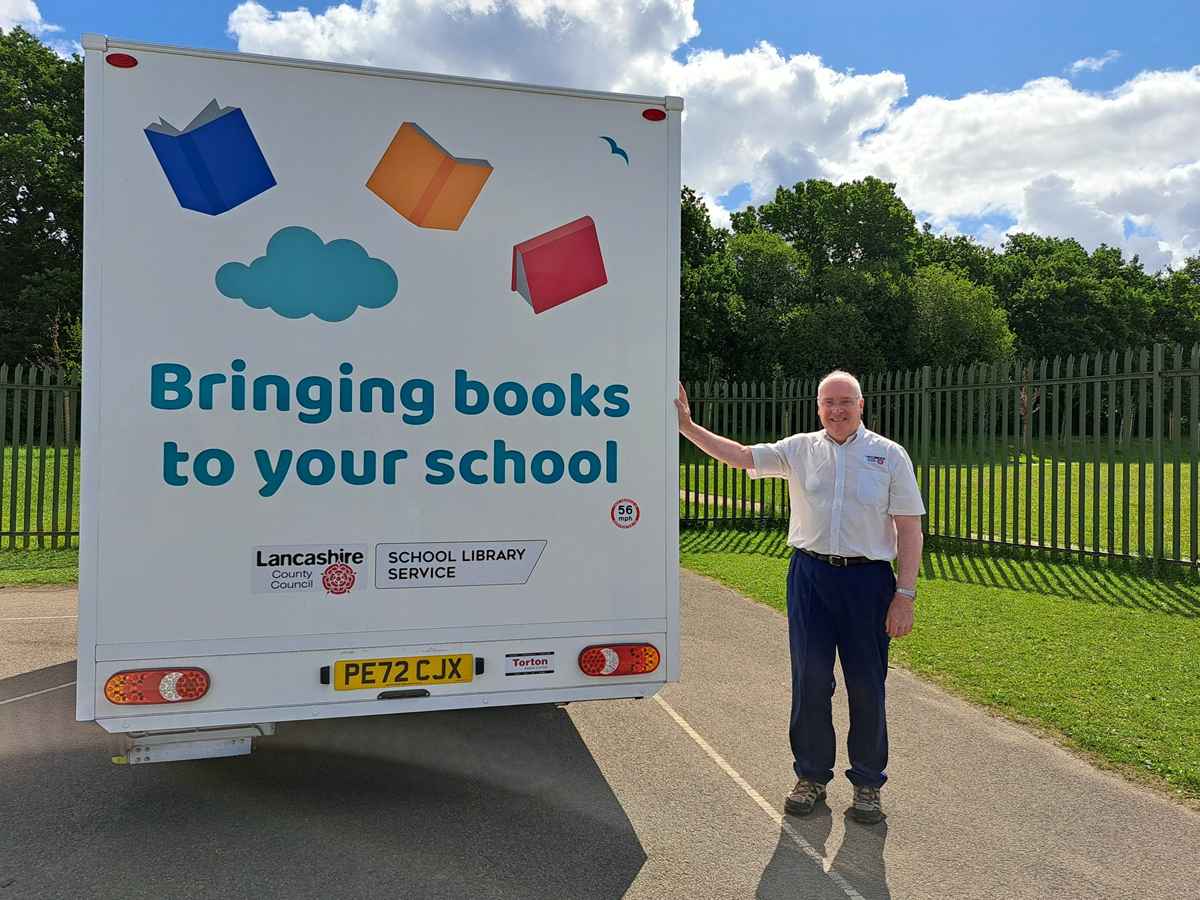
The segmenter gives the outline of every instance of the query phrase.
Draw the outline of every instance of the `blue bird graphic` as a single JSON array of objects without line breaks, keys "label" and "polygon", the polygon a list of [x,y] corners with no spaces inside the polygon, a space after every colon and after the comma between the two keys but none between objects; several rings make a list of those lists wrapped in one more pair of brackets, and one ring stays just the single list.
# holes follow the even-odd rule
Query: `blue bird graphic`
[{"label": "blue bird graphic", "polygon": [[619,146],[613,138],[605,136],[600,136],[600,139],[607,141],[609,144],[611,149],[611,153],[623,157],[628,165],[629,163],[629,159],[626,151]]}]

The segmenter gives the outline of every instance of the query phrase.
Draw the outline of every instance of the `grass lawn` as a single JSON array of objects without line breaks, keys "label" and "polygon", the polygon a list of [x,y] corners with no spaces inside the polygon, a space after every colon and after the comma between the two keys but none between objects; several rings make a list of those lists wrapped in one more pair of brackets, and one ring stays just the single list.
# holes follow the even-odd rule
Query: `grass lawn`
[{"label": "grass lawn", "polygon": [[78,582],[78,548],[62,550],[0,550],[0,587],[27,585],[68,584]]},{"label": "grass lawn", "polygon": [[[1188,573],[1152,580],[1115,566],[1008,558],[993,553],[967,554],[934,551],[926,554],[917,603],[917,626],[912,635],[892,643],[893,661],[967,699],[1018,720],[1044,728],[1070,746],[1086,751],[1095,762],[1143,777],[1189,801],[1200,801],[1200,581]],[[684,530],[680,540],[682,565],[779,609],[785,606],[785,577],[790,553],[783,531]]]},{"label": "grass lawn", "polygon": [[[43,454],[40,448],[4,446],[0,463],[0,532],[52,531],[57,521],[58,530],[67,530],[69,512],[70,530],[77,531],[79,518],[79,452],[73,455],[73,472],[70,468],[72,457],[65,448],[60,455],[52,446]],[[50,537],[29,537],[22,535],[15,539],[15,546],[22,549],[52,546]],[[10,537],[0,537],[0,553],[14,545]],[[59,537],[60,546],[68,538]],[[69,538],[73,544],[78,538]],[[72,493],[68,497],[68,485]]]}]

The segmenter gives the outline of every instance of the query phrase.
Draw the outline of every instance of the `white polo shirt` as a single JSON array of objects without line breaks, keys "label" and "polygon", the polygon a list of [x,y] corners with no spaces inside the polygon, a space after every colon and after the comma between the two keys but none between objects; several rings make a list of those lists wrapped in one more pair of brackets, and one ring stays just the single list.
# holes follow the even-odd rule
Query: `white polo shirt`
[{"label": "white polo shirt", "polygon": [[837,556],[861,556],[879,560],[891,560],[897,557],[896,531],[892,517],[923,515],[925,510],[911,461],[902,445],[861,427],[840,446],[823,431],[796,434],[776,442],[752,445],[754,468],[749,470],[751,478],[782,477],[788,480],[791,508],[788,544],[794,547]]}]

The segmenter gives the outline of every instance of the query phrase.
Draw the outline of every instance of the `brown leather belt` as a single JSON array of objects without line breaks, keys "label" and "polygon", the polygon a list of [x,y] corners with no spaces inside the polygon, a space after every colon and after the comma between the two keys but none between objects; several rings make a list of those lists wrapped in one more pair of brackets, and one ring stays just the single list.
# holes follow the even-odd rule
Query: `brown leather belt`
[{"label": "brown leather belt", "polygon": [[877,561],[870,558],[861,556],[847,557],[832,555],[821,554],[804,548],[797,548],[803,553],[809,556],[834,566],[841,567],[857,565],[869,563]]}]

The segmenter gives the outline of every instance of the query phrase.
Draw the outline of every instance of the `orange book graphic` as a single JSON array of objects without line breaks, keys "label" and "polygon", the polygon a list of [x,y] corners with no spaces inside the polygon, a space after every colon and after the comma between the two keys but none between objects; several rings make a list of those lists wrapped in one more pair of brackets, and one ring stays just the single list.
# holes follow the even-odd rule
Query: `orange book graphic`
[{"label": "orange book graphic", "polygon": [[493,170],[486,160],[456,158],[452,156],[420,127],[410,122],[403,122],[366,184],[367,188],[417,227],[447,230],[458,230]]}]

